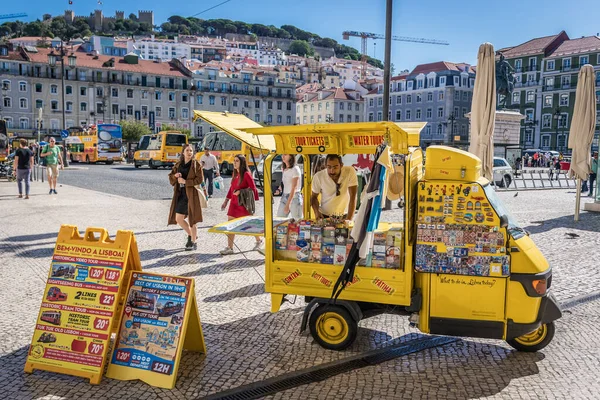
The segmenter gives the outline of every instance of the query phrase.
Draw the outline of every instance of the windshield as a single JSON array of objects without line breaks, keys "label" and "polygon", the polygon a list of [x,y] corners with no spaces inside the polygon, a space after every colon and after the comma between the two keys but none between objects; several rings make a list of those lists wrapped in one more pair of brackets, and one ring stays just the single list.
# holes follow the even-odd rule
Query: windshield
[{"label": "windshield", "polygon": [[140,140],[138,145],[137,150],[147,150],[150,142],[150,136],[148,135],[144,135]]},{"label": "windshield", "polygon": [[165,145],[168,146],[176,146],[180,147],[186,144],[186,135],[180,134],[167,134],[166,137],[166,141]]},{"label": "windshield", "polygon": [[209,148],[210,150],[221,151],[241,151],[242,145],[241,141],[224,132],[209,132],[204,139],[204,146]]},{"label": "windshield", "polygon": [[484,187],[484,190],[491,205],[500,218],[504,214],[508,219],[508,231],[514,239],[517,239],[525,234],[524,230],[520,226],[512,215],[499,198],[496,193],[492,185],[489,184]]}]

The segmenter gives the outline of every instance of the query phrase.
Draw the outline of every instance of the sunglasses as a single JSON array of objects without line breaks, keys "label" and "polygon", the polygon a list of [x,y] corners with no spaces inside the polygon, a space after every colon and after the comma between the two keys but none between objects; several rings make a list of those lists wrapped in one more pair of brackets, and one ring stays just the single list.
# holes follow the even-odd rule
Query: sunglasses
[{"label": "sunglasses", "polygon": [[336,196],[340,196],[341,192],[340,194],[341,183],[335,183],[336,185]]}]

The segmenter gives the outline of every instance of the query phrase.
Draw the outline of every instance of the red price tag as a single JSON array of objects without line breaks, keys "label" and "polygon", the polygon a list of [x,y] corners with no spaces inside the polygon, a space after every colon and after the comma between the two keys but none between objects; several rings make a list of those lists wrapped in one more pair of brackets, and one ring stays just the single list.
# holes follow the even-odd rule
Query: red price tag
[{"label": "red price tag", "polygon": [[115,295],[102,293],[100,296],[99,300],[101,305],[111,305],[113,304],[115,299]]},{"label": "red price tag", "polygon": [[109,325],[109,319],[95,318],[94,323],[94,328],[97,330],[107,330],[107,329]]},{"label": "red price tag", "polygon": [[91,268],[90,270],[90,274],[89,274],[92,279],[96,279],[98,280],[102,279],[102,278],[104,274],[104,269],[102,268]]},{"label": "red price tag", "polygon": [[120,271],[108,270],[106,272],[106,280],[111,281],[118,281],[120,276]]},{"label": "red price tag", "polygon": [[129,362],[131,355],[131,353],[126,351],[118,350],[115,357],[117,361],[125,362]]},{"label": "red price tag", "polygon": [[89,354],[98,355],[102,354],[104,349],[104,344],[94,343],[93,342],[89,344],[88,348],[88,352]]}]

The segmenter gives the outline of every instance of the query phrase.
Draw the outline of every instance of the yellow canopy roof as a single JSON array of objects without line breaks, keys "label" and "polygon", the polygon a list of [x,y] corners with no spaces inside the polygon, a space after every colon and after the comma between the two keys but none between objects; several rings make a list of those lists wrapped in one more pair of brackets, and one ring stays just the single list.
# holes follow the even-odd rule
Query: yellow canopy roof
[{"label": "yellow canopy roof", "polygon": [[262,128],[262,126],[248,118],[245,115],[225,112],[215,112],[194,110],[194,116],[193,120],[201,119],[210,124],[234,137],[250,146],[257,148],[275,150],[275,141],[272,135],[262,136],[258,138],[253,134],[247,132],[251,128]]}]

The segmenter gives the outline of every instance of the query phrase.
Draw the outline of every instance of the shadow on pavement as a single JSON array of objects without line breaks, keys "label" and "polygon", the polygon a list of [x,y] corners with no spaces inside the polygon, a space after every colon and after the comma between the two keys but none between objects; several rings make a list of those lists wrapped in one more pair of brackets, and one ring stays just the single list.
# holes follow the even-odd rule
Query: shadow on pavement
[{"label": "shadow on pavement", "polygon": [[6,241],[9,242],[30,242],[53,238],[51,239],[56,239],[58,235],[58,232],[53,232],[49,233],[45,233],[32,235],[27,235],[13,236],[7,237]]},{"label": "shadow on pavement", "polygon": [[[23,372],[28,345],[0,357],[0,365],[3,365],[2,381],[11,383],[3,390],[7,398],[39,398],[53,396],[77,399],[84,395],[91,398],[197,398],[247,384],[320,365],[328,362],[342,360],[376,348],[409,341],[418,338],[420,334],[412,333],[392,339],[387,333],[360,327],[356,342],[343,353],[320,348],[308,334],[297,334],[302,313],[296,307],[272,314],[268,312],[218,325],[202,323],[208,354],[184,352],[180,364],[176,387],[172,391],[155,388],[138,381],[121,381],[104,378],[100,385],[91,385],[84,379],[40,371],[30,375]],[[373,366],[378,377],[374,384],[383,379],[388,387],[403,388],[417,397],[444,398],[446,393],[452,393],[459,398],[477,398],[498,394],[515,379],[538,374],[537,362],[545,358],[541,353],[519,353],[508,348],[492,344],[461,340],[451,344],[426,350]],[[364,370],[357,369],[347,373],[351,385],[365,385],[363,374],[353,381],[351,373],[370,374]],[[320,390],[319,385],[295,387],[296,394],[310,389]],[[325,386],[333,381],[324,381]]]},{"label": "shadow on pavement", "polygon": [[204,298],[202,301],[207,302],[222,302],[234,299],[235,298],[244,298],[256,296],[261,295],[265,293],[265,286],[262,282],[261,284],[252,284],[235,290],[217,295]]},{"label": "shadow on pavement", "polygon": [[151,264],[142,266],[143,270],[148,269],[163,267],[179,266],[188,265],[195,265],[200,264],[204,265],[220,255],[216,254],[201,254],[203,253],[185,251],[182,247],[180,250],[173,251],[174,256],[157,261]]},{"label": "shadow on pavement", "polygon": [[587,231],[593,232],[597,232],[600,224],[600,214],[591,212],[582,212],[580,215],[580,221],[576,222],[574,220],[574,215],[563,216],[556,218],[531,222],[531,225],[523,227],[526,230],[534,234],[546,232],[556,228],[562,228]]},{"label": "shadow on pavement", "polygon": [[54,251],[54,246],[48,246],[50,247],[45,247],[27,250],[22,251],[15,253],[15,257],[24,258],[52,258]]},{"label": "shadow on pavement", "polygon": [[[202,266],[194,271],[187,272],[179,275],[185,277],[193,277],[205,275],[213,275],[238,271],[246,269],[264,266],[264,260],[260,259],[247,260],[245,259],[234,259],[236,260],[231,260],[225,263],[220,262]],[[209,255],[211,256],[221,258],[219,254]]]}]

